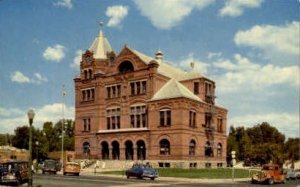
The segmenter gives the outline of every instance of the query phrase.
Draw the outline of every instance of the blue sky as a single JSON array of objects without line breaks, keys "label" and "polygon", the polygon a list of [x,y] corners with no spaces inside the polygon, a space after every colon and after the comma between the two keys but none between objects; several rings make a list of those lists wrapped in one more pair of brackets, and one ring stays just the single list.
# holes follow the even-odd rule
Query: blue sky
[{"label": "blue sky", "polygon": [[175,66],[188,71],[190,62],[194,62],[196,69],[204,75],[216,81],[217,89],[217,102],[228,109],[228,125],[251,127],[265,121],[276,127],[288,137],[299,137],[299,4],[299,0],[223,0],[151,0],[127,0],[121,1],[101,0],[28,0],[24,1],[12,0],[1,0],[0,5],[0,99],[0,133],[12,133],[17,126],[27,125],[26,112],[32,107],[37,113],[33,124],[37,127],[41,127],[46,120],[55,122],[62,118],[62,85],[66,84],[66,108],[65,117],[74,119],[74,86],[73,79],[79,72],[80,55],[90,46],[100,30],[99,21],[104,21],[103,30],[115,52],[119,53],[125,44],[153,58],[156,50],[161,50],[164,54],[164,58]]}]

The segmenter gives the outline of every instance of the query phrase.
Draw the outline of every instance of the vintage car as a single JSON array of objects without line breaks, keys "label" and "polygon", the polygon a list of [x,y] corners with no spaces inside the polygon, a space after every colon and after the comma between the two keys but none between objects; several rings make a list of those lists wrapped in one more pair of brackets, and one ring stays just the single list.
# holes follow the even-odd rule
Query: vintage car
[{"label": "vintage car", "polygon": [[292,180],[297,178],[297,174],[295,170],[291,169],[288,169],[285,171],[286,175],[286,180]]},{"label": "vintage car", "polygon": [[49,159],[50,160],[46,160],[45,159],[44,164],[42,168],[42,172],[43,174],[47,173],[51,173],[56,174],[58,170],[59,171],[61,170],[61,166],[59,162],[58,161]]},{"label": "vintage car", "polygon": [[146,164],[134,164],[131,169],[126,170],[125,175],[128,177],[126,178],[132,177],[136,177],[141,179],[146,178],[151,178],[149,179],[153,180],[158,177],[158,173],[155,169],[150,166]]},{"label": "vintage car", "polygon": [[18,185],[28,182],[29,177],[29,173],[28,162],[26,161],[7,161],[3,162],[0,162],[0,184],[11,185]]},{"label": "vintage car", "polygon": [[267,165],[263,165],[261,171],[258,173],[253,175],[251,180],[253,184],[258,183],[266,183],[272,185],[270,184],[277,183],[285,183],[286,181],[286,179],[282,169],[277,165],[275,164],[265,164]]},{"label": "vintage car", "polygon": [[68,162],[64,165],[63,170],[63,175],[70,174],[77,175],[78,177],[80,173],[80,169],[81,169],[79,164],[75,162]]}]

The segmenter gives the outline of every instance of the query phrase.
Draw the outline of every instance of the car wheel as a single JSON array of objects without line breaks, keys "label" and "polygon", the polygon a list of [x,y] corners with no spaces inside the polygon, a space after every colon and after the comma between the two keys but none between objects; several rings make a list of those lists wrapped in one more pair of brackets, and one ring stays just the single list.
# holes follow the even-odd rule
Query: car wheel
[{"label": "car wheel", "polygon": [[63,172],[63,175],[66,175],[66,172]]},{"label": "car wheel", "polygon": [[282,182],[284,185],[286,183],[286,179],[285,178]]},{"label": "car wheel", "polygon": [[129,177],[131,176],[127,175],[127,179],[131,178]]},{"label": "car wheel", "polygon": [[152,177],[149,179],[154,180],[155,180],[155,177]]},{"label": "car wheel", "polygon": [[268,180],[268,184],[271,185],[275,182],[274,181],[272,177],[271,179]]}]

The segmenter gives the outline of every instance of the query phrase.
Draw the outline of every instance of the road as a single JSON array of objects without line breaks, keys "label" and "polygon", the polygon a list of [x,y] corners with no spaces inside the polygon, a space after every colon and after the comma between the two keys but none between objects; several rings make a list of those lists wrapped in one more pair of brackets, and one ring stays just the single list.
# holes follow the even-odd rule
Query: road
[{"label": "road", "polygon": [[[248,182],[241,182],[233,183],[229,182],[219,183],[215,183],[212,181],[208,183],[201,181],[195,181],[191,182],[187,180],[181,181],[183,180],[168,180],[160,178],[154,181],[147,179],[138,179],[132,178],[128,179],[119,177],[103,176],[73,176],[51,175],[41,175],[37,174],[39,175],[34,175],[33,180],[33,186],[36,187],[78,187],[76,186],[83,187],[100,187],[98,186],[105,187],[120,187],[118,186],[127,187],[137,187],[154,186],[171,187],[169,186],[182,187],[194,187],[198,186],[213,187],[217,186],[221,187],[232,186],[250,186],[248,187],[260,186],[262,187],[266,185],[253,185]],[[300,187],[300,181],[288,181],[288,183],[283,185],[284,184],[276,184],[275,187],[287,186]],[[22,186],[27,186],[26,184]]]}]

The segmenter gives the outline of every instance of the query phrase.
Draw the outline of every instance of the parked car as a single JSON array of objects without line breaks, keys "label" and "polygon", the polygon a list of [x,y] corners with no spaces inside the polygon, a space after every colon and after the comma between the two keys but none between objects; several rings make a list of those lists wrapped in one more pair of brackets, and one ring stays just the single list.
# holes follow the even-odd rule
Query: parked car
[{"label": "parked car", "polygon": [[286,172],[286,180],[295,179],[297,178],[297,174],[295,170],[291,169],[287,169]]},{"label": "parked car", "polygon": [[300,178],[300,170],[298,169],[295,170],[296,176],[296,178]]},{"label": "parked car", "polygon": [[286,181],[286,179],[282,169],[277,165],[275,164],[268,164],[264,165],[259,173],[253,175],[251,180],[253,184],[258,183],[266,183],[270,184],[277,183],[285,183]]},{"label": "parked car", "polygon": [[11,184],[18,185],[28,182],[29,177],[29,173],[28,162],[26,161],[6,161],[0,163],[0,183],[3,184]]},{"label": "parked car", "polygon": [[44,174],[47,173],[51,173],[56,174],[58,170],[59,172],[61,169],[61,165],[58,161],[49,159],[50,160],[45,160],[44,163],[42,170],[43,175]]},{"label": "parked car", "polygon": [[132,177],[136,177],[141,179],[146,178],[151,178],[149,179],[153,180],[158,177],[158,173],[157,170],[156,170],[150,166],[146,164],[134,164],[131,169],[126,170],[125,175],[128,177],[126,178]]},{"label": "parked car", "polygon": [[80,172],[80,165],[78,163],[74,162],[68,162],[64,165],[63,170],[63,175],[70,174],[76,175],[79,176]]}]

